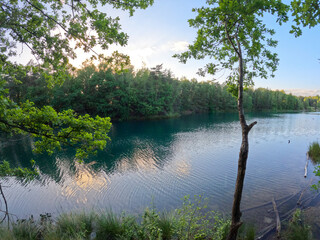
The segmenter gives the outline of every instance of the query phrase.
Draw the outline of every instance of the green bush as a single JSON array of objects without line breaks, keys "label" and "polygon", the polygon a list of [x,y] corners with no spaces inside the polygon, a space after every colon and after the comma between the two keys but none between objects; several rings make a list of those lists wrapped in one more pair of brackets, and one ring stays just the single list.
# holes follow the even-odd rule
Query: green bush
[{"label": "green bush", "polygon": [[225,239],[230,225],[230,221],[224,219],[213,211],[206,211],[207,205],[203,201],[202,196],[197,196],[199,197],[195,197],[195,202],[190,201],[189,197],[185,197],[184,202],[182,208],[176,210],[178,224],[177,229],[178,236],[182,239]]}]

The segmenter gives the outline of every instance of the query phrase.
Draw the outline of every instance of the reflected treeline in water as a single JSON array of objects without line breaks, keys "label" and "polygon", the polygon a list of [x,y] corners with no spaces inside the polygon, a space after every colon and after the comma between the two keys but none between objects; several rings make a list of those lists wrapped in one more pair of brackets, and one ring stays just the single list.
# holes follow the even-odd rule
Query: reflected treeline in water
[{"label": "reflected treeline in water", "polygon": [[[128,171],[143,171],[155,169],[163,169],[167,161],[172,160],[172,146],[175,139],[180,137],[181,134],[185,133],[201,131],[200,137],[203,137],[203,132],[207,129],[212,132],[215,126],[222,124],[236,123],[239,120],[237,114],[233,113],[203,114],[185,116],[181,118],[161,120],[133,121],[125,122],[120,122],[113,125],[110,134],[111,140],[104,151],[99,151],[96,156],[91,156],[85,160],[86,171],[93,176],[98,174],[102,171],[107,175],[115,172],[120,173],[124,173]],[[32,147],[34,143],[33,139],[26,136],[21,136],[9,137],[3,134],[2,139],[5,139],[0,149],[1,153],[1,160],[8,160],[13,167],[30,167],[30,160],[34,159],[41,172],[40,181],[44,184],[50,179],[60,184],[64,184],[68,178],[73,178],[81,173],[79,165],[73,157],[74,153],[74,149],[65,149],[53,155],[41,154],[40,155],[32,153]],[[249,118],[255,117],[262,118],[270,118],[271,114],[261,113],[259,114],[250,114]],[[186,163],[180,163],[179,169],[185,171],[186,167],[182,167]],[[194,137],[196,140],[197,136],[195,133]],[[90,171],[87,170],[90,165]]]},{"label": "reflected treeline in water", "polygon": [[5,160],[9,161],[16,166],[20,166],[18,167],[24,166],[24,162],[20,160],[23,155],[25,159],[27,159],[31,160],[33,157],[32,149],[33,143],[32,139],[29,138],[31,137],[18,135],[16,136],[11,136],[7,134],[1,132],[0,137],[0,148],[1,160]]},{"label": "reflected treeline in water", "polygon": [[[96,156],[91,156],[85,160],[85,164],[94,163],[89,166],[95,172],[103,171],[109,175],[114,171],[124,172],[129,170],[150,169],[156,168],[161,169],[166,163],[171,153],[171,145],[175,138],[177,133],[194,131],[198,129],[212,128],[216,124],[232,122],[237,121],[237,114],[231,113],[224,113],[220,114],[207,114],[191,115],[176,119],[137,121],[122,122],[114,124],[110,133],[111,140],[104,151],[99,151]],[[65,149],[58,153],[52,155],[42,154],[39,155],[32,152],[32,148],[34,140],[26,136],[19,136],[11,137],[4,135],[2,137],[4,144],[0,146],[1,160],[8,160],[12,166],[19,167],[30,167],[30,160],[34,159],[41,172],[44,179],[49,177],[53,179],[58,183],[62,181],[65,174],[75,175],[79,169],[79,166],[73,158],[74,153],[73,149]]]}]

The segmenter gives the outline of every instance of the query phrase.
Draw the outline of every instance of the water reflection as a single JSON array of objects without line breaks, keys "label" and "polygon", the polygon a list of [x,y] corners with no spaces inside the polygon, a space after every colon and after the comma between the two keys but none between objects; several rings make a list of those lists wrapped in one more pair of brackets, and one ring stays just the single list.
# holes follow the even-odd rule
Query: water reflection
[{"label": "water reflection", "polygon": [[[64,211],[80,209],[100,209],[111,208],[115,211],[125,211],[138,212],[153,202],[159,209],[176,207],[180,205],[182,196],[200,194],[210,198],[211,209],[229,212],[231,205],[235,180],[238,154],[241,138],[241,131],[236,114],[203,114],[176,119],[115,123],[110,134],[112,141],[105,150],[90,158],[82,165],[72,159],[74,152],[71,148],[52,156],[42,155],[34,155],[31,150],[33,142],[27,138],[0,146],[1,159],[8,159],[13,166],[29,167],[29,159],[35,159],[41,171],[40,179],[23,186],[14,180],[6,180],[10,188],[6,189],[13,212],[20,216],[47,212],[58,213]],[[320,115],[302,114],[248,114],[248,121],[259,121],[250,134],[250,149],[243,198],[243,208],[267,201],[273,197],[279,198],[296,191],[306,184],[307,179],[303,178],[306,151],[309,143],[319,138],[320,126]],[[312,165],[308,171],[312,172]]]},{"label": "water reflection", "polygon": [[61,195],[67,199],[76,198],[77,203],[87,203],[88,200],[86,196],[88,192],[93,190],[98,191],[103,188],[107,188],[109,183],[103,171],[94,171],[91,166],[95,164],[95,161],[87,164],[81,164],[77,162],[74,163],[74,170],[70,171],[70,163],[69,163],[63,159],[57,159],[57,165],[59,168],[61,179],[65,179],[62,185],[60,181],[62,188]]},{"label": "water reflection", "polygon": [[180,177],[190,175],[191,170],[191,166],[189,162],[185,160],[182,160],[174,164],[173,165],[172,167],[174,172]]}]

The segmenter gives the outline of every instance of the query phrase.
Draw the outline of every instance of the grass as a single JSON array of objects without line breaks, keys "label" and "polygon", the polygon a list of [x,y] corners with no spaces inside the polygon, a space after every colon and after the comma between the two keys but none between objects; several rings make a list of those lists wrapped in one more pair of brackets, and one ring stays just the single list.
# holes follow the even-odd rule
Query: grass
[{"label": "grass", "polygon": [[122,221],[121,218],[114,214],[110,212],[107,213],[102,215],[97,218],[97,224],[96,222],[97,227],[96,232],[96,239],[98,240],[102,240],[106,239],[115,240],[125,235],[125,230],[126,226],[129,228],[134,228],[134,226],[130,224],[126,225],[122,223],[125,222],[129,223],[129,221]]},{"label": "grass", "polygon": [[238,240],[255,240],[255,236],[256,234],[255,229],[253,224],[242,224],[242,225],[239,230],[238,235]]},{"label": "grass", "polygon": [[77,214],[70,213],[72,214],[63,214],[58,218],[56,223],[54,227],[51,225],[53,232],[49,229],[48,233],[52,232],[51,233],[51,238],[55,239],[55,237],[59,237],[56,239],[75,239],[73,240],[80,239],[89,239],[89,237],[93,229],[92,227],[93,223],[94,215],[93,213],[87,214],[83,213]]},{"label": "grass", "polygon": [[[142,215],[136,216],[129,216],[125,214],[117,215],[111,212],[99,213],[77,213],[63,214],[53,221],[50,214],[41,215],[41,219],[37,221],[30,219],[11,224],[10,229],[4,226],[0,226],[0,240],[90,240],[106,240],[169,240],[182,239],[180,240],[207,239],[223,240],[226,238],[230,224],[230,220],[224,218],[220,215],[212,211],[208,211],[205,202],[200,195],[191,201],[189,197],[185,197],[182,207],[171,212],[157,212],[155,208],[146,208]],[[241,240],[249,240],[253,239],[254,233],[254,228],[241,231]]]},{"label": "grass", "polygon": [[286,240],[310,240],[314,239],[312,237],[311,230],[310,226],[304,224],[302,213],[300,209],[297,209],[294,213],[292,218],[288,225],[288,227],[285,233],[285,236],[284,236]]},{"label": "grass", "polygon": [[309,147],[308,154],[311,159],[316,163],[320,163],[320,146],[318,142],[313,142],[313,143],[309,145]]},{"label": "grass", "polygon": [[11,224],[10,229],[4,226],[0,226],[0,240],[86,240],[84,239],[109,240],[148,240],[155,239],[160,240],[183,239],[187,240],[190,239],[225,239],[230,223],[230,221],[223,218],[214,212],[205,210],[207,207],[200,196],[193,201],[186,197],[182,207],[171,212],[157,212],[155,208],[146,208],[142,215],[136,216],[129,216],[125,214],[117,215],[111,212],[101,213],[77,213],[63,214],[53,221],[50,215],[41,216],[41,220],[37,221],[30,219]]}]

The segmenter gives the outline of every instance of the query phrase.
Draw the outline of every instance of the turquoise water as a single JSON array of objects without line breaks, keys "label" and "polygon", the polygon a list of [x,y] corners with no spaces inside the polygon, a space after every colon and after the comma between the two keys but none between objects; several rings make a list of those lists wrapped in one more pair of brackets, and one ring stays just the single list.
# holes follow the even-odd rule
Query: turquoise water
[{"label": "turquoise water", "polygon": [[[200,114],[174,119],[151,121],[134,121],[114,124],[110,136],[112,140],[106,150],[80,164],[76,163],[72,158],[73,150],[69,149],[52,156],[42,155],[33,155],[31,150],[33,143],[31,139],[24,137],[3,141],[0,149],[1,159],[9,160],[13,166],[29,166],[30,159],[35,159],[41,172],[39,179],[24,183],[13,178],[1,180],[9,205],[9,211],[21,218],[48,212],[57,215],[66,211],[101,210],[111,209],[116,212],[141,213],[144,208],[152,204],[160,210],[165,209],[169,210],[180,206],[185,195],[202,195],[208,198],[210,208],[227,214],[231,208],[241,136],[237,114]],[[303,178],[308,144],[320,139],[320,115],[316,113],[299,113],[295,114],[248,114],[248,122],[259,121],[249,134],[250,148],[242,203],[242,207],[246,208],[268,202],[274,197],[277,199],[297,192],[307,184],[312,176],[313,166],[309,163],[309,174],[307,178]]]}]

